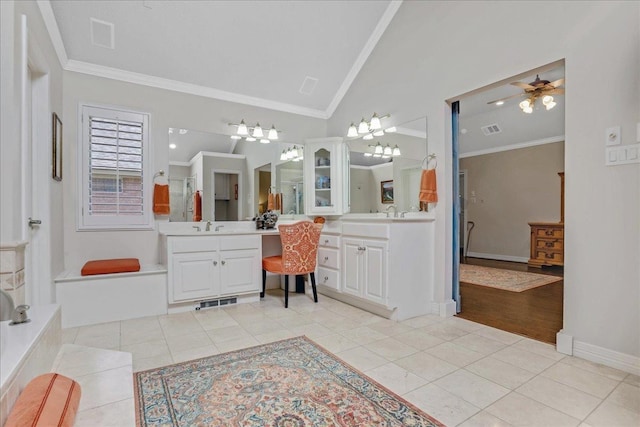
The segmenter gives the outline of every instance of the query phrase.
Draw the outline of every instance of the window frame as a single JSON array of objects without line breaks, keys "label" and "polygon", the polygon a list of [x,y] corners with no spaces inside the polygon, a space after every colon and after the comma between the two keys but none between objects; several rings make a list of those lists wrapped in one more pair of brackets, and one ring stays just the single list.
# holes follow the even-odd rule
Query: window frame
[{"label": "window frame", "polygon": [[[112,106],[84,103],[79,103],[78,112],[78,154],[77,163],[78,176],[77,231],[142,230],[154,230],[153,218],[151,210],[152,188],[151,160],[152,152],[150,140],[151,118],[149,113],[116,106]],[[112,119],[136,122],[142,122],[142,215],[135,216],[119,215],[88,215],[90,198],[90,165],[89,156],[91,147],[90,126],[89,116],[97,116]]]}]

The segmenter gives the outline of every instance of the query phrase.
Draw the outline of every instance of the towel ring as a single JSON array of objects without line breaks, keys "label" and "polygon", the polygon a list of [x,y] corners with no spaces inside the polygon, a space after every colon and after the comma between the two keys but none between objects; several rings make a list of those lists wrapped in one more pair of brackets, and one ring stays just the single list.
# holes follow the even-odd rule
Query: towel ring
[{"label": "towel ring", "polygon": [[[431,161],[433,160],[434,162],[434,164],[432,168],[435,169],[437,166],[437,159],[435,154],[431,154],[427,156],[422,160],[422,168],[424,169],[428,169]],[[426,165],[425,163],[426,160]]]},{"label": "towel ring", "polygon": [[153,179],[154,180],[159,176],[163,177],[165,173],[164,170],[159,170],[158,172],[154,174]]}]

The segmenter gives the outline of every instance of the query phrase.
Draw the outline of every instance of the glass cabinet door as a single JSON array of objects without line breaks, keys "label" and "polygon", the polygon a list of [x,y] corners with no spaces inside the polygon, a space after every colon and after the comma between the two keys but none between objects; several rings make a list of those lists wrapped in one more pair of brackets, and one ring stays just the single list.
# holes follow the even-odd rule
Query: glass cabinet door
[{"label": "glass cabinet door", "polygon": [[332,184],[336,184],[332,180],[332,153],[324,147],[314,151],[313,161],[314,159],[314,202],[316,208],[323,207],[334,207],[335,192],[332,189]]},{"label": "glass cabinet door", "polygon": [[343,211],[343,186],[344,186],[342,169],[347,159],[343,159],[344,145],[342,138],[334,137],[311,140],[307,140],[305,144],[304,166],[305,182],[307,197],[305,197],[306,207],[305,213],[309,215],[341,215]]}]

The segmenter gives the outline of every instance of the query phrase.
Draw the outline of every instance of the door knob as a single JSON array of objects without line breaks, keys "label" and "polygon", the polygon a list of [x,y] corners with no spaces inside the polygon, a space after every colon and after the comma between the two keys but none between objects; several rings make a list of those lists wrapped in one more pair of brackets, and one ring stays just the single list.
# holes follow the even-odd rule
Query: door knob
[{"label": "door knob", "polygon": [[224,261],[223,259],[221,262],[222,265],[225,265],[226,263],[225,259]]},{"label": "door knob", "polygon": [[30,228],[33,228],[42,224],[42,221],[40,220],[35,220],[30,217],[28,219],[28,224]]},{"label": "door knob", "polygon": [[213,265],[216,266],[217,266],[218,262],[217,261],[213,261]]}]

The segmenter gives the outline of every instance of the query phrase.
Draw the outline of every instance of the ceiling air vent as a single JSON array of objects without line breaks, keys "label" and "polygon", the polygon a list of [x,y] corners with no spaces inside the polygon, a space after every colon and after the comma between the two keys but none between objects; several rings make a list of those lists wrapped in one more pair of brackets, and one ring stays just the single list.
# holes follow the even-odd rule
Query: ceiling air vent
[{"label": "ceiling air vent", "polygon": [[482,127],[481,128],[481,129],[484,135],[487,136],[499,133],[503,132],[502,131],[502,129],[496,124],[493,124]]},{"label": "ceiling air vent", "polygon": [[114,49],[114,24],[104,21],[93,18],[90,18],[91,32],[91,41],[93,45],[111,49]]},{"label": "ceiling air vent", "polygon": [[315,89],[316,86],[318,82],[318,79],[316,78],[311,77],[307,76],[303,82],[302,86],[300,87],[299,92],[305,95],[311,95]]}]

